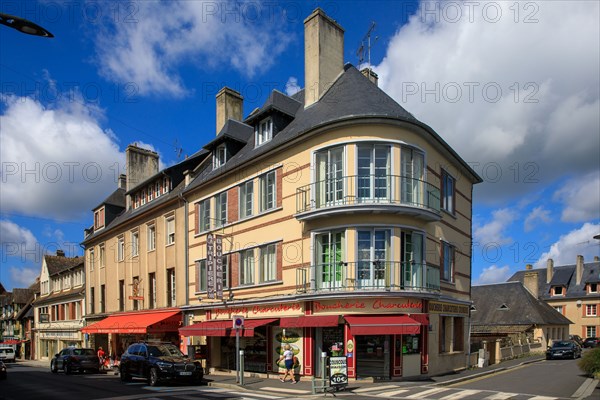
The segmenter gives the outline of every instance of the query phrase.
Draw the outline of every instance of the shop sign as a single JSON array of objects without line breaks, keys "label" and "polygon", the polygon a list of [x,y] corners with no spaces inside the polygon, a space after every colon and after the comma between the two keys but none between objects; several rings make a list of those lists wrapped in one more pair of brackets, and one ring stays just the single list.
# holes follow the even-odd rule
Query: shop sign
[{"label": "shop sign", "polygon": [[261,305],[257,305],[249,307],[232,307],[217,309],[213,310],[215,316],[244,315],[242,316],[257,315],[261,315],[273,313],[277,313],[277,314],[289,312],[296,312],[296,315],[301,315],[303,309],[301,305],[297,303],[274,303],[276,304]]},{"label": "shop sign", "polygon": [[299,365],[294,367],[294,373],[299,374],[303,364],[302,360],[304,359],[302,329],[273,327],[272,330],[273,337],[272,346],[272,350],[275,357],[274,363],[275,363],[274,371],[279,371],[285,369],[285,364],[283,360],[279,363],[279,358],[284,354],[286,344],[290,346],[290,349],[299,361]]},{"label": "shop sign", "polygon": [[206,242],[207,247],[206,254],[206,260],[207,282],[207,297],[210,299],[215,299],[215,277],[214,242],[214,238],[213,234],[208,234]]},{"label": "shop sign", "polygon": [[223,241],[223,237],[220,235],[216,235],[215,238],[215,292],[215,297],[218,299],[223,299],[223,266],[222,261]]},{"label": "shop sign", "polygon": [[379,313],[394,312],[422,312],[422,304],[421,300],[405,299],[396,299],[392,300],[380,299],[369,299],[365,300],[356,300],[316,301],[313,302],[313,312],[338,312],[342,311],[347,312],[357,312],[370,313],[375,312]]},{"label": "shop sign", "polygon": [[137,278],[136,277],[133,281],[132,286],[132,295],[128,297],[131,300],[135,300],[142,301],[145,299],[144,298],[141,294],[141,280]]},{"label": "shop sign", "polygon": [[329,357],[330,371],[330,386],[340,386],[347,385],[348,383],[347,362],[347,358],[344,356],[339,356],[335,357]]},{"label": "shop sign", "polygon": [[450,314],[469,315],[469,306],[457,304],[440,302],[430,301],[428,305],[428,312],[436,314]]}]

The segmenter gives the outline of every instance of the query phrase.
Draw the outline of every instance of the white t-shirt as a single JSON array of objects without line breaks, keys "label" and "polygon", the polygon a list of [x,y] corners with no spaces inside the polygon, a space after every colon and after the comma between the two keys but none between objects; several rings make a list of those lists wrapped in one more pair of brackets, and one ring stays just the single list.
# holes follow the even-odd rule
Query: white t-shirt
[{"label": "white t-shirt", "polygon": [[289,350],[285,350],[283,354],[284,359],[287,360],[292,360],[294,355],[293,351]]}]

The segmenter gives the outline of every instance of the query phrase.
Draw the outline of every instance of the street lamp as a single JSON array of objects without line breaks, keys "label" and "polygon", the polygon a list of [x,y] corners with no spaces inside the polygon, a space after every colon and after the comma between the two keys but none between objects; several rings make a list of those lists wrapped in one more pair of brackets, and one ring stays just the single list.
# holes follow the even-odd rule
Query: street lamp
[{"label": "street lamp", "polygon": [[40,26],[26,19],[14,16],[8,14],[0,13],[0,24],[10,27],[19,31],[26,34],[39,36],[44,37],[52,38],[55,36]]}]

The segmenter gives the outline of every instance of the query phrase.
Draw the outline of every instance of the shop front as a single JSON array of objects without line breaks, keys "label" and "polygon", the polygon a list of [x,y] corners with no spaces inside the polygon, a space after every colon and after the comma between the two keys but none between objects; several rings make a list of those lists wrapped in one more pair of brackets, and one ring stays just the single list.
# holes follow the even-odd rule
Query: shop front
[{"label": "shop front", "polygon": [[179,346],[180,342],[178,329],[182,324],[181,311],[173,309],[168,310],[119,313],[105,318],[98,322],[89,325],[83,328],[82,332],[89,336],[91,345],[96,349],[101,346],[111,358],[118,360],[130,344],[141,341],[152,341],[169,342]]},{"label": "shop front", "polygon": [[330,300],[287,303],[207,309],[201,315],[205,320],[180,328],[179,333],[186,338],[182,342],[192,348],[205,348],[207,358],[206,367],[214,371],[222,370],[229,371],[235,370],[236,360],[234,317],[244,317],[244,326],[239,330],[240,340],[240,350],[244,350],[246,372],[279,372],[283,366],[276,363],[285,346],[289,345],[301,364],[297,374],[309,376],[321,376],[323,372],[323,361],[331,357],[347,356],[348,378],[372,377],[378,379],[387,379],[420,375],[428,372],[427,336],[429,323],[428,315],[423,313],[424,302],[419,299],[388,299],[362,298],[358,300]]}]

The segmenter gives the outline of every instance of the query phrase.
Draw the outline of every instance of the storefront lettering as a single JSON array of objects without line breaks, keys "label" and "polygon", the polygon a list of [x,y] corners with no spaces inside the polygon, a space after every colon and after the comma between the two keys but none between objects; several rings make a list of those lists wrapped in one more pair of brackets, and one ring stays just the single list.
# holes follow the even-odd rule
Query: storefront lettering
[{"label": "storefront lettering", "polygon": [[430,313],[445,313],[460,314],[467,315],[469,310],[468,306],[448,303],[430,302],[428,307]]},{"label": "storefront lettering", "polygon": [[356,302],[342,302],[338,301],[334,303],[329,304],[325,304],[315,301],[314,303],[315,311],[329,310],[350,309],[365,309],[366,307],[364,302],[354,301]]},{"label": "storefront lettering", "polygon": [[420,311],[422,307],[421,301],[404,301],[400,302],[388,301],[378,299],[372,302],[350,301],[343,302],[341,301],[330,303],[323,303],[316,301],[314,303],[314,312],[333,310],[364,310],[368,309],[375,310],[416,310]]},{"label": "storefront lettering", "polygon": [[279,304],[259,306],[260,305],[253,306],[252,308],[244,307],[238,307],[223,309],[219,309],[213,310],[217,316],[232,314],[231,315],[237,314],[241,315],[258,314],[262,314],[274,312],[284,312],[293,311],[302,312],[302,306],[297,303],[292,303],[290,304]]},{"label": "storefront lettering", "polygon": [[420,301],[414,302],[407,301],[402,303],[394,302],[386,302],[382,300],[376,300],[373,304],[372,308],[376,310],[379,309],[420,309],[422,305]]}]

